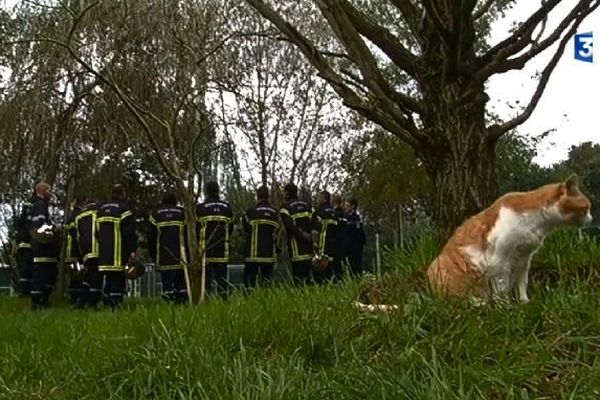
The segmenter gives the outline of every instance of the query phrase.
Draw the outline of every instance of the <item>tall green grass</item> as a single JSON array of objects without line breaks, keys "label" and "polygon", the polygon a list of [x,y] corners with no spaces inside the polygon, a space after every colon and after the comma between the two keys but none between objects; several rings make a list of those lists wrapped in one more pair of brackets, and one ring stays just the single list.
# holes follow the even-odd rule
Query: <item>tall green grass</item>
[{"label": "tall green grass", "polygon": [[[364,286],[358,282],[303,289],[285,287],[260,290],[248,296],[238,293],[227,301],[213,300],[196,308],[174,308],[159,302],[131,302],[120,312],[86,312],[57,309],[34,313],[26,310],[26,302],[20,299],[0,299],[0,398],[11,399],[423,399],[591,399],[600,397],[600,297],[589,282],[594,249],[583,242],[566,246],[574,237],[551,237],[536,259],[542,265],[559,268],[556,255],[561,254],[559,272],[553,286],[535,282],[532,303],[504,308],[484,307],[474,308],[461,303],[445,303],[416,290],[413,279],[437,252],[437,246],[424,235],[403,250],[389,251],[385,259],[393,299],[403,306],[393,314],[362,314],[351,306]],[[577,268],[569,266],[570,252],[590,251],[586,262],[582,254]],[[562,275],[577,272],[574,278]]]},{"label": "tall green grass", "polygon": [[575,230],[564,230],[555,232],[545,239],[544,245],[533,259],[534,271],[534,276],[548,283],[575,284],[584,281],[593,285],[600,283],[600,246],[599,239],[589,235],[581,233]]}]

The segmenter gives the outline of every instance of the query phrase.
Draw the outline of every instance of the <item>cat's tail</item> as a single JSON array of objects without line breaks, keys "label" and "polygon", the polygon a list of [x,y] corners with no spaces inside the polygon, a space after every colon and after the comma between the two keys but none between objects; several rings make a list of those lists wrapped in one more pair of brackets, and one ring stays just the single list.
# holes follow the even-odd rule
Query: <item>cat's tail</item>
[{"label": "cat's tail", "polygon": [[399,305],[389,304],[391,305],[383,304],[366,304],[359,301],[354,301],[354,305],[359,311],[366,312],[388,312],[395,311],[399,309]]},{"label": "cat's tail", "polygon": [[446,275],[439,255],[429,266],[426,272],[427,278],[430,288],[432,292],[438,295],[444,295],[446,291]]}]

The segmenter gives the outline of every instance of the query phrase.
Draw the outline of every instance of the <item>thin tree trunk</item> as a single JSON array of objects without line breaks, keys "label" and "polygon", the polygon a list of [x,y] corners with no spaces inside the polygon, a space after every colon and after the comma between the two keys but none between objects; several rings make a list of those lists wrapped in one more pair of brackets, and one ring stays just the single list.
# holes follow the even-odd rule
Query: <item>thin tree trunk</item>
[{"label": "thin tree trunk", "polygon": [[196,226],[196,202],[194,197],[184,188],[180,188],[179,192],[185,211],[186,217],[187,243],[189,251],[189,259],[187,265],[187,270],[189,282],[188,293],[192,303],[196,304],[202,301],[204,292],[202,265]]}]

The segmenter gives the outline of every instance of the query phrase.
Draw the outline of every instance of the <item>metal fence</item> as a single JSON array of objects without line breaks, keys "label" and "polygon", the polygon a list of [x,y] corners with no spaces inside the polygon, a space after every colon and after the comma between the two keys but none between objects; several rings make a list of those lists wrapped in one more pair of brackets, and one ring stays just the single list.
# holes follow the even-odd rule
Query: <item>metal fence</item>
[{"label": "metal fence", "polygon": [[[139,279],[128,281],[128,292],[135,297],[157,297],[161,295],[162,287],[160,273],[156,271],[153,264],[147,264],[145,273]],[[0,264],[0,295],[13,295],[14,289],[11,284],[11,269],[9,265],[4,264]],[[240,288],[243,284],[243,271],[244,265],[240,264],[230,264],[228,267],[228,279],[232,286]]]},{"label": "metal fence", "polygon": [[10,295],[13,294],[14,290],[11,284],[11,267],[7,264],[0,264],[0,294],[6,294]]},{"label": "metal fence", "polygon": [[[146,264],[146,269],[144,274],[139,279],[128,281],[128,292],[134,297],[157,297],[161,295],[162,289],[162,285],[160,277],[160,273],[156,271],[153,264]],[[243,285],[243,276],[244,264],[229,264],[227,270],[227,277],[230,284],[236,288],[241,288]]]}]

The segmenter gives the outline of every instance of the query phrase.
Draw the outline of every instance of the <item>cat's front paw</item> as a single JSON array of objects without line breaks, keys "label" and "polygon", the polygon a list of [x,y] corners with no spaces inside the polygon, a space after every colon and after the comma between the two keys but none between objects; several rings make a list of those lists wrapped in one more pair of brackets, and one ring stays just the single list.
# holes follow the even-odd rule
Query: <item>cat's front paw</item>
[{"label": "cat's front paw", "polygon": [[520,296],[519,298],[519,302],[523,304],[526,304],[530,302],[530,299],[526,295],[524,296]]}]

